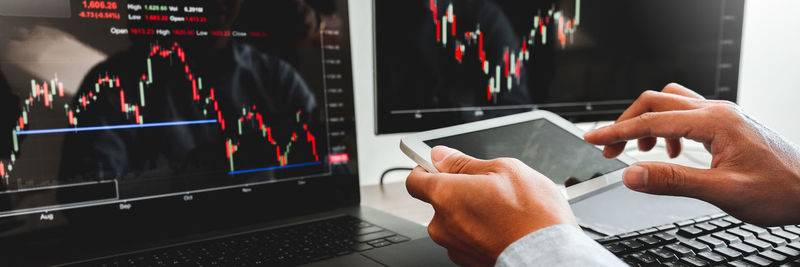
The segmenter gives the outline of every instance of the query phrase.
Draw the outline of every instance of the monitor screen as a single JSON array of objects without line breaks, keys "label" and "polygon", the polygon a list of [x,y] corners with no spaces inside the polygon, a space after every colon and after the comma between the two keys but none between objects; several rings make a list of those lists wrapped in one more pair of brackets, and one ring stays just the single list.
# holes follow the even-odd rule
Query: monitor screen
[{"label": "monitor screen", "polygon": [[[75,1],[3,1],[0,5],[0,174],[0,239],[39,233],[79,232],[103,221],[87,239],[99,238],[105,229],[117,240],[147,236],[193,229],[212,229],[212,225],[244,222],[253,218],[280,217],[290,211],[301,212],[306,207],[324,208],[346,200],[357,203],[356,153],[347,6],[346,0],[264,1],[131,0]],[[84,243],[73,238],[57,245]]]},{"label": "monitor screen", "polygon": [[562,0],[557,1],[489,0],[414,0],[410,1],[374,1],[375,38],[377,133],[412,132],[538,109],[546,109],[574,121],[614,119],[645,90],[660,90],[669,82],[678,82],[709,98],[735,101],[737,94],[744,0],[624,0],[602,1]]},{"label": "monitor screen", "polygon": [[468,155],[482,159],[492,159],[504,157],[516,158],[549,178],[558,185],[570,186],[627,167],[625,163],[617,159],[608,159],[603,156],[601,150],[545,119],[538,119],[509,125],[424,141],[430,147],[442,145],[457,149]]}]

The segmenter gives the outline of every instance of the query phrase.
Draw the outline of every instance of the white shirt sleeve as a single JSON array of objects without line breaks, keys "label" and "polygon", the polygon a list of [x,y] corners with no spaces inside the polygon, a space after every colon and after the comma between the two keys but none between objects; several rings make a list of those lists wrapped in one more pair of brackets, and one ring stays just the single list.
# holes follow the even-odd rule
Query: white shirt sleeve
[{"label": "white shirt sleeve", "polygon": [[554,225],[534,232],[516,241],[507,247],[499,256],[495,266],[501,267],[512,266],[627,266],[614,255],[582,232],[576,227],[568,225]]}]

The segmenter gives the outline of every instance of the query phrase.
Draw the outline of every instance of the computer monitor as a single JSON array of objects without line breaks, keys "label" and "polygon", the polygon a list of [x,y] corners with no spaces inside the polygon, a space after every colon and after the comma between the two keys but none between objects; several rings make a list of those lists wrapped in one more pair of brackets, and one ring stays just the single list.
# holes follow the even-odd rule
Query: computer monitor
[{"label": "computer monitor", "polygon": [[126,0],[72,1],[4,1],[0,2],[0,79],[0,248],[5,253],[2,261],[21,255],[40,255],[49,259],[112,248],[116,245],[145,243],[151,240],[183,237],[198,233],[359,203],[347,0],[282,0],[268,1]]},{"label": "computer monitor", "polygon": [[574,121],[613,120],[645,90],[660,90],[669,82],[678,82],[709,98],[736,101],[741,43],[744,0],[625,0],[603,1],[568,0],[549,1],[501,0],[423,0],[401,1],[375,0],[374,5],[377,133],[413,132],[536,109],[550,110]]}]

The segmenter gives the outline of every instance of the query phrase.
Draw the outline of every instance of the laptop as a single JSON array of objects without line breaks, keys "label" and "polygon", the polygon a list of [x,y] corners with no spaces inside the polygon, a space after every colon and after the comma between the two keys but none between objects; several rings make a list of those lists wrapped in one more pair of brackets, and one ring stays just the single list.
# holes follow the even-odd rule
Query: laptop
[{"label": "laptop", "polygon": [[0,4],[0,240],[1,266],[77,265],[98,266],[223,265],[402,266],[451,265],[446,250],[431,241],[424,226],[360,205],[359,182],[347,0],[315,1],[133,1],[5,1]]}]

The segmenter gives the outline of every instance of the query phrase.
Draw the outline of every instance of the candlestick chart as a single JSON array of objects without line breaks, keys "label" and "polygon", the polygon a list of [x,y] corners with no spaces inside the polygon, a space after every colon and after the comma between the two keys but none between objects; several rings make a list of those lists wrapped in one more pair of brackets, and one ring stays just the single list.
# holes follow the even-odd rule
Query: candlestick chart
[{"label": "candlestick chart", "polygon": [[[264,113],[255,105],[243,105],[240,112],[232,109],[224,110],[225,104],[213,87],[204,85],[203,78],[195,73],[190,65],[190,58],[177,41],[169,45],[151,44],[146,57],[141,60],[142,74],[132,83],[113,73],[105,73],[88,83],[91,88],[83,88],[74,96],[67,96],[64,83],[56,75],[50,80],[31,80],[27,97],[22,97],[21,112],[11,135],[12,151],[7,160],[0,160],[0,175],[6,184],[15,171],[15,163],[19,162],[22,150],[21,139],[25,136],[65,133],[70,134],[93,131],[107,131],[190,125],[215,125],[224,138],[218,145],[225,148],[225,155],[219,155],[220,160],[226,161],[228,175],[321,164],[317,146],[317,138],[310,129],[314,126],[308,122],[309,118],[302,109],[298,109],[288,120],[294,125],[283,123],[276,127],[266,117],[275,118]],[[153,104],[148,99],[148,92],[161,89],[154,85],[159,78],[160,72],[154,71],[154,66],[158,63],[180,69],[183,76],[181,80],[187,91],[184,95],[202,112],[204,119],[177,121],[157,121],[148,117],[148,110]],[[82,120],[82,116],[99,104],[116,105],[115,110],[127,121],[114,125],[91,125]],[[266,166],[254,167],[250,164],[240,164],[236,158],[243,146],[261,142],[257,145],[266,159],[258,163]],[[40,129],[35,127],[37,119],[33,109],[44,109],[50,117],[62,116],[63,128]],[[135,88],[126,88],[126,84],[136,84]],[[100,103],[112,98],[115,103]],[[239,118],[228,122],[226,118]]]},{"label": "candlestick chart", "polygon": [[429,8],[435,28],[436,42],[441,45],[443,49],[452,49],[453,60],[461,63],[468,56],[475,57],[480,60],[480,67],[487,80],[485,93],[487,102],[496,101],[498,94],[505,90],[510,91],[518,88],[522,76],[526,75],[523,70],[524,66],[534,60],[537,44],[544,45],[555,41],[562,49],[571,44],[575,34],[581,23],[581,0],[575,0],[575,8],[571,15],[559,8],[554,3],[549,9],[540,9],[535,12],[526,35],[522,36],[522,42],[518,48],[510,43],[506,45],[502,54],[502,58],[489,58],[484,46],[485,32],[481,30],[481,24],[469,25],[457,24],[457,11],[454,3],[443,0],[430,0]]}]

